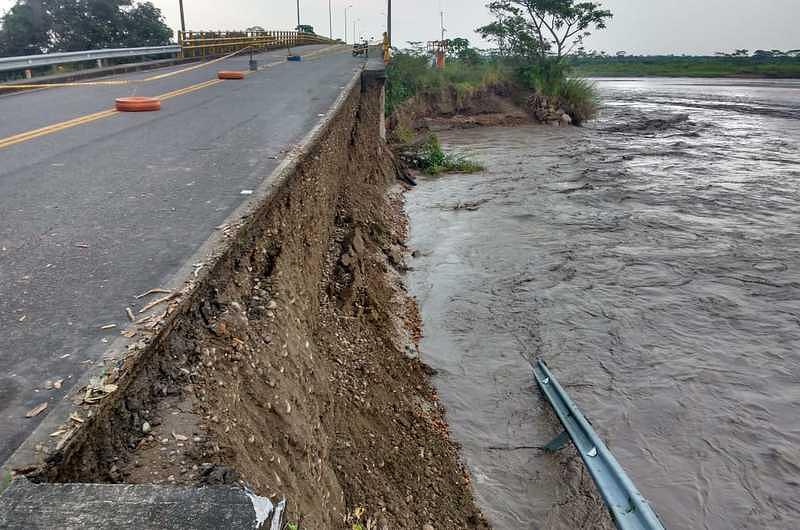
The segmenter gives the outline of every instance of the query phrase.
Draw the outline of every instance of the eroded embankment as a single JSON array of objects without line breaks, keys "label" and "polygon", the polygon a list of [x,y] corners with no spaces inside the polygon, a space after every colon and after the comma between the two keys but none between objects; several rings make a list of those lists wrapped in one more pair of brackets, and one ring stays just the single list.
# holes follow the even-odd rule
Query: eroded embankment
[{"label": "eroded embankment", "polygon": [[400,104],[391,115],[388,125],[396,139],[402,141],[404,133],[427,129],[469,128],[481,126],[502,125],[519,125],[530,122],[532,118],[526,110],[527,94],[509,83],[499,83],[475,88],[460,88],[450,84],[438,90],[429,90],[416,95]]},{"label": "eroded embankment", "polygon": [[374,521],[378,528],[419,528],[430,522],[437,528],[481,528],[485,526],[473,502],[468,479],[448,435],[436,394],[429,385],[425,367],[415,358],[416,308],[404,293],[395,268],[401,267],[405,225],[398,198],[386,194],[396,175],[391,155],[379,139],[380,86],[356,84],[316,144],[240,226],[228,228],[231,235],[220,255],[165,318],[164,328],[151,340],[143,340],[110,372],[104,383],[116,385],[111,397],[94,404],[77,405],[68,433],[56,447],[40,448],[46,461],[23,470],[39,481],[191,484],[246,483],[259,495],[289,499],[289,519],[311,529],[339,528],[363,508],[362,522]]}]

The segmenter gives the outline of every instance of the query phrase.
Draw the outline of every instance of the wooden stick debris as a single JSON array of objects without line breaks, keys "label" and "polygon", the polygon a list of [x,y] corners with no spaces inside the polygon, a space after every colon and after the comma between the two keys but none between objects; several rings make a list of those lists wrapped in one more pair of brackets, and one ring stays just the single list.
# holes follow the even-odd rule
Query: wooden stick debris
[{"label": "wooden stick debris", "polygon": [[46,401],[30,410],[26,415],[26,418],[32,418],[37,416],[47,409],[48,405]]},{"label": "wooden stick debris", "polygon": [[137,299],[141,299],[153,294],[165,294],[172,293],[172,291],[166,289],[156,288],[157,289],[152,289],[142,294],[135,297]]},{"label": "wooden stick debris", "polygon": [[176,293],[172,293],[167,296],[158,299],[145,305],[139,312],[140,315],[155,307],[161,304],[169,301],[179,295]]}]

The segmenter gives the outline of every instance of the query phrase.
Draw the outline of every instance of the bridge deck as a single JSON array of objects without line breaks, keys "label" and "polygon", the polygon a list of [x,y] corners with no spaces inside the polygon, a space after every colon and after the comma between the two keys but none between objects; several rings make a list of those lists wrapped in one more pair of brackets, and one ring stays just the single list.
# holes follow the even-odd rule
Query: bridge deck
[{"label": "bridge deck", "polygon": [[[47,89],[0,96],[0,462],[4,462],[46,414],[26,420],[25,413],[41,403],[60,399],[89,362],[96,362],[127,321],[125,308],[141,306],[134,296],[157,286],[176,273],[213,231],[246,198],[241,191],[251,189],[274,169],[288,148],[310,130],[363,63],[345,50],[294,63],[285,63],[285,50],[257,56],[261,65],[275,64],[240,81],[228,81],[197,88],[199,83],[213,80],[218,69],[247,69],[247,57],[236,58],[147,84]],[[125,95],[159,95],[188,88],[165,102],[160,113],[116,113],[66,128],[63,122],[112,108],[114,98]],[[62,124],[27,136],[19,144],[9,137],[55,124]],[[112,78],[139,79],[171,71],[167,69]],[[46,390],[46,381],[65,380],[60,390]],[[106,324],[118,324],[118,330],[100,330]],[[305,54],[323,47],[300,48]]]}]

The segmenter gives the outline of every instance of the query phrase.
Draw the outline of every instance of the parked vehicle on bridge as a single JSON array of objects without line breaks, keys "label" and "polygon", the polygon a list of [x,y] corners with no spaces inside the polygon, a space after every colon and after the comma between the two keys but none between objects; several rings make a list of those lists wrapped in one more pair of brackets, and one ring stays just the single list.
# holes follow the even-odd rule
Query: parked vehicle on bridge
[{"label": "parked vehicle on bridge", "polygon": [[369,44],[365,41],[359,43],[355,43],[353,47],[353,56],[355,57],[363,55],[364,57],[368,56],[368,50]]}]

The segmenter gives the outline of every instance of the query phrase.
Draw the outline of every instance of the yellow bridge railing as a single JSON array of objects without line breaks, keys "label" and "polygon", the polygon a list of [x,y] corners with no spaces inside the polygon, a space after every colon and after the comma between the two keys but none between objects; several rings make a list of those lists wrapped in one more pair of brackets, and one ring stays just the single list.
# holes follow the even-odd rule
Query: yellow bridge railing
[{"label": "yellow bridge railing", "polygon": [[182,54],[184,58],[223,56],[238,51],[251,48],[258,51],[313,44],[331,44],[337,41],[311,33],[291,31],[230,31],[210,32],[178,31],[178,43],[182,49]]}]

